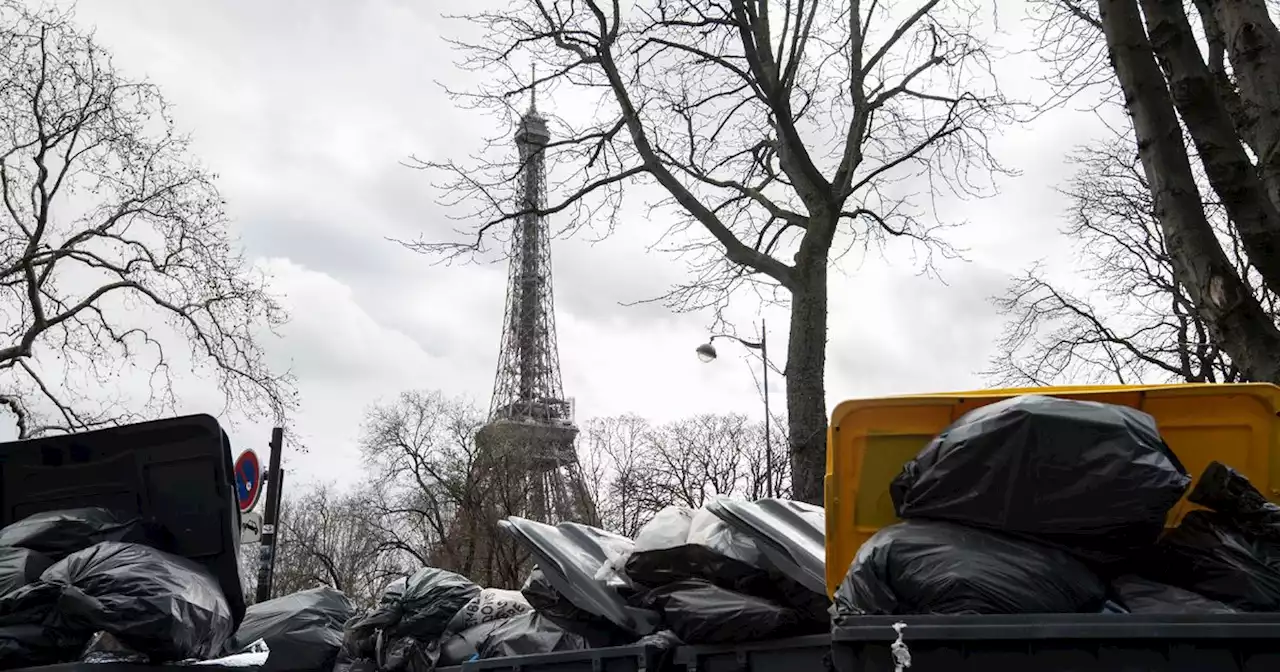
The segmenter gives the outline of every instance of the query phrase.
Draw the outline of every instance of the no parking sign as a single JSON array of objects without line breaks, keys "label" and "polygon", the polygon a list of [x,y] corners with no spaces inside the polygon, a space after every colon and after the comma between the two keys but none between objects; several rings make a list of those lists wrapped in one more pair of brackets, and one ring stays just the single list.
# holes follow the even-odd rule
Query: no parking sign
[{"label": "no parking sign", "polygon": [[236,460],[234,466],[234,472],[236,493],[239,510],[243,513],[251,511],[257,503],[262,491],[262,473],[259,458],[253,450],[245,450]]}]

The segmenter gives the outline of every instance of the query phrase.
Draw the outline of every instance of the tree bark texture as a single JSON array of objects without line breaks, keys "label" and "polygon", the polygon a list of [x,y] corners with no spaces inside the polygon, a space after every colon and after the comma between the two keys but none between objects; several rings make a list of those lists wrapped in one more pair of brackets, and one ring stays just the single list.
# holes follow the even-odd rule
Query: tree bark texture
[{"label": "tree bark texture", "polygon": [[1280,291],[1280,214],[1246,152],[1227,108],[1219,98],[1212,74],[1202,57],[1181,0],[1141,0],[1152,48],[1167,78],[1172,99],[1194,143],[1210,184],[1219,197],[1236,229],[1242,246],[1272,292]]},{"label": "tree bark texture", "polygon": [[1280,34],[1270,17],[1265,0],[1216,0],[1212,5],[1217,27],[1221,30],[1243,108],[1244,126],[1242,135],[1257,157],[1259,171],[1266,183],[1272,203],[1280,203]]},{"label": "tree bark texture", "polygon": [[1136,0],[1099,0],[1100,16],[1112,64],[1124,96],[1138,142],[1139,156],[1154,199],[1156,215],[1164,232],[1174,269],[1220,344],[1249,379],[1280,382],[1280,332],[1246,286],[1221,247],[1205,215],[1172,100],[1146,32]]},{"label": "tree bark texture", "polygon": [[792,469],[793,499],[819,505],[823,504],[826,461],[827,418],[825,392],[825,354],[828,332],[827,268],[824,252],[822,262],[803,266],[804,274],[793,291],[787,366],[787,396],[789,449]]}]

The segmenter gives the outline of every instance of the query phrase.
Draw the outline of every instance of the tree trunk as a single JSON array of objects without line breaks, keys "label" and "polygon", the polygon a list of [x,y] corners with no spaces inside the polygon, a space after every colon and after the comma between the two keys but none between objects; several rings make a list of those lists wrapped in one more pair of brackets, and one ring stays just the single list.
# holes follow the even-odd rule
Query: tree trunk
[{"label": "tree trunk", "polygon": [[1280,292],[1280,214],[1246,152],[1227,108],[1219,98],[1212,74],[1203,59],[1184,9],[1183,0],[1141,0],[1154,53],[1165,71],[1173,101],[1195,145],[1209,181],[1227,211],[1248,256],[1263,277],[1266,286],[1274,292]]},{"label": "tree trunk", "polygon": [[825,390],[825,358],[827,339],[827,261],[825,253],[804,260],[798,259],[796,267],[797,283],[792,293],[790,329],[786,370],[786,386],[793,499],[819,505],[823,503],[826,462],[826,444],[827,420]]},{"label": "tree trunk", "polygon": [[1257,155],[1259,172],[1267,184],[1270,197],[1280,207],[1280,66],[1280,33],[1270,18],[1265,0],[1218,0],[1212,3],[1214,14],[1223,36],[1244,109],[1245,125],[1241,133]]},{"label": "tree trunk", "polygon": [[1156,62],[1135,0],[1099,0],[1100,15],[1112,63],[1134,126],[1141,162],[1152,192],[1156,216],[1163,231],[1175,273],[1220,345],[1251,380],[1280,382],[1280,331],[1248,290],[1218,242],[1204,212],[1182,134],[1162,72]]}]

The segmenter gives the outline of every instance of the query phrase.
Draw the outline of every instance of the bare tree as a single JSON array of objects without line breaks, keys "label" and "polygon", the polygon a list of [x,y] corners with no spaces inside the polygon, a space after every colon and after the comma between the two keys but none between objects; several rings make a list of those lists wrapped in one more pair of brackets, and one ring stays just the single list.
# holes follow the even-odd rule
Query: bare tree
[{"label": "bare tree", "polygon": [[[411,248],[447,256],[477,251],[503,224],[528,214],[558,215],[565,234],[588,227],[607,232],[621,224],[628,193],[654,185],[665,196],[649,206],[673,223],[662,239],[690,262],[693,279],[662,297],[675,309],[719,308],[737,288],[753,287],[767,300],[786,300],[791,310],[786,372],[789,440],[796,498],[817,503],[822,497],[826,420],[824,379],[829,265],[853,246],[875,247],[892,238],[906,239],[928,255],[955,251],[939,238],[930,195],[944,187],[966,195],[987,193],[986,179],[1002,169],[987,151],[987,135],[1011,115],[988,68],[989,46],[979,35],[979,6],[966,0],[920,0],[905,8],[877,2],[654,0],[633,3],[566,0],[523,0],[511,6],[466,17],[483,32],[477,41],[457,44],[465,68],[486,73],[486,85],[455,94],[463,104],[508,115],[514,102],[535,88],[584,96],[571,118],[552,118],[553,138],[543,154],[551,174],[552,202],[538,209],[514,198],[520,164],[505,138],[493,140],[487,153],[468,162],[422,161],[419,165],[442,175],[446,203],[463,207],[462,217],[475,224],[465,242],[418,241]],[[540,66],[535,80],[511,64],[530,61]]]},{"label": "bare tree", "polygon": [[[1036,268],[1018,280],[1008,293],[997,300],[997,307],[1010,318],[988,375],[1000,384],[1012,386],[1072,383],[1197,382],[1232,382],[1240,379],[1240,371],[1211,336],[1210,329],[1178,278],[1153,202],[1150,185],[1137,156],[1132,136],[1118,132],[1115,136],[1080,149],[1073,158],[1078,170],[1062,193],[1071,200],[1070,221],[1063,233],[1076,243],[1089,291],[1074,293],[1049,280]],[[1252,283],[1257,275],[1249,269],[1239,240],[1220,205],[1205,198],[1205,212],[1242,278]],[[1276,315],[1274,296],[1254,283],[1253,290],[1272,316]]]},{"label": "bare tree", "polygon": [[592,419],[585,424],[579,437],[579,452],[585,480],[590,490],[602,527],[610,531],[630,537],[634,536],[655,511],[641,504],[644,460],[652,428],[647,420],[632,414]]},{"label": "bare tree", "polygon": [[[229,405],[253,414],[281,417],[293,406],[291,379],[271,372],[255,335],[282,322],[286,315],[268,293],[264,277],[247,266],[234,245],[214,177],[190,157],[188,139],[175,131],[164,100],[156,86],[129,79],[115,69],[108,53],[74,25],[70,13],[33,9],[19,0],[0,0],[0,309],[0,381],[0,402],[15,418],[24,437],[49,431],[84,429],[168,411],[175,406],[170,366],[189,355],[170,351],[155,329],[163,319],[188,341],[191,365],[213,371]],[[104,400],[115,378],[127,373],[150,381],[150,396],[144,404],[116,405]]]},{"label": "bare tree", "polygon": [[401,394],[394,402],[375,405],[367,413],[362,440],[363,449],[373,467],[372,479],[378,484],[375,507],[385,550],[403,553],[416,564],[448,568],[492,587],[517,588],[528,570],[528,553],[498,531],[497,521],[522,511],[525,466],[518,456],[488,456],[477,450],[474,438],[485,417],[474,405],[433,392],[412,391]]},{"label": "bare tree", "polygon": [[288,498],[282,505],[273,592],[276,597],[318,586],[328,586],[342,591],[357,604],[373,607],[387,583],[412,571],[401,562],[403,555],[386,550],[379,534],[381,527],[375,518],[377,511],[368,495],[361,492],[342,492],[329,483],[309,487]]},{"label": "bare tree", "polygon": [[[584,430],[584,462],[593,466],[590,471],[597,484],[597,506],[606,529],[633,537],[654,514],[671,504],[699,508],[718,495],[759,500],[769,492],[764,426],[741,415],[720,415],[706,414],[654,426],[640,417],[628,415],[593,419]],[[775,461],[774,492],[783,492],[789,484],[789,470],[784,460]],[[785,430],[777,429],[775,439],[780,444]]]},{"label": "bare tree", "polygon": [[[1214,346],[1219,347],[1243,380],[1280,381],[1280,333],[1269,298],[1280,285],[1280,162],[1274,144],[1280,132],[1280,81],[1274,71],[1280,62],[1280,32],[1269,15],[1265,0],[1243,0],[1236,2],[1195,1],[1199,32],[1181,0],[1098,0],[1096,9],[1075,0],[1046,0],[1037,4],[1053,9],[1046,39],[1077,39],[1083,57],[1073,62],[1069,53],[1051,52],[1061,65],[1057,72],[1075,75],[1059,81],[1067,95],[1100,72],[1095,55],[1100,45],[1110,57],[1110,81],[1095,77],[1110,101],[1121,101],[1129,115],[1143,175],[1174,278]],[[1220,208],[1229,229],[1227,236],[1215,225],[1213,208]],[[1204,50],[1197,39],[1198,32],[1204,35]],[[1237,243],[1244,263],[1236,256]]]},{"label": "bare tree", "polygon": [[672,504],[696,508],[703,506],[716,496],[734,496],[756,499],[766,496],[763,423],[751,423],[746,416],[736,414],[720,415],[704,414],[668,423],[658,427],[651,433],[643,463],[643,502],[655,511]]}]

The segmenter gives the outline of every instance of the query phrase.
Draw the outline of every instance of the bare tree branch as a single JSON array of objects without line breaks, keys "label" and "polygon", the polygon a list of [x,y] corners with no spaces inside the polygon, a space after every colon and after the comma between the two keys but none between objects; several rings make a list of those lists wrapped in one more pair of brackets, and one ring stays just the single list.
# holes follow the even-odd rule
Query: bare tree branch
[{"label": "bare tree branch", "polygon": [[[294,405],[292,377],[271,371],[258,339],[287,318],[268,290],[265,276],[247,265],[235,246],[214,177],[190,158],[188,139],[175,132],[164,99],[154,86],[129,80],[113,68],[109,55],[75,27],[70,13],[31,9],[17,0],[0,0],[0,197],[0,315],[0,380],[8,410],[18,415],[25,434],[84,429],[170,412],[176,408],[170,367],[175,353],[165,351],[162,322],[190,346],[181,356],[195,368],[211,370],[229,408],[282,423]],[[150,382],[150,398],[111,401],[109,380],[125,374]]]},{"label": "bare tree branch", "polygon": [[[652,231],[662,249],[685,259],[692,279],[655,298],[676,310],[719,309],[740,289],[753,289],[768,301],[790,301],[792,312],[787,371],[789,441],[798,499],[820,500],[826,416],[824,387],[827,267],[859,244],[865,252],[891,239],[906,239],[932,253],[958,254],[939,232],[948,224],[930,210],[933,192],[947,190],[965,197],[993,193],[992,174],[1008,173],[989,152],[989,135],[1014,118],[1015,107],[1001,94],[989,63],[995,50],[985,35],[979,7],[968,0],[919,0],[907,7],[814,0],[774,4],[761,0],[647,0],[627,6],[593,0],[522,0],[500,12],[478,12],[463,18],[482,29],[481,40],[455,43],[465,69],[482,73],[486,81],[474,90],[450,92],[461,105],[513,121],[514,107],[533,86],[516,63],[538,63],[538,89],[576,98],[550,119],[553,138],[542,154],[549,173],[550,204],[518,203],[514,192],[523,166],[505,137],[492,138],[471,161],[424,159],[413,164],[436,173],[443,202],[464,222],[463,241],[419,240],[406,245],[444,260],[477,253],[506,223],[530,214],[553,215],[559,234],[613,230],[628,220],[671,222]],[[637,191],[662,193],[643,218],[630,215]]]}]

